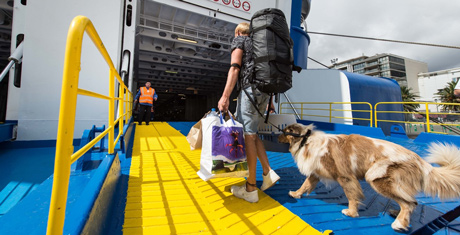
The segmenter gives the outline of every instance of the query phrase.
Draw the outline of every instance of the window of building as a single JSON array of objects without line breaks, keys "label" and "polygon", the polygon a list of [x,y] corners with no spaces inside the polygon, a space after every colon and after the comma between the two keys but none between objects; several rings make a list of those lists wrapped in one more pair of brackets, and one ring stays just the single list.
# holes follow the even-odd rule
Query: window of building
[{"label": "window of building", "polygon": [[378,61],[371,61],[373,62],[369,62],[368,61],[367,66],[371,66],[379,64],[378,63]]},{"label": "window of building", "polygon": [[391,72],[391,76],[398,77],[405,77],[406,75],[406,73],[405,72],[393,71],[389,71]]},{"label": "window of building", "polygon": [[389,61],[392,62],[398,63],[400,64],[404,64],[404,59],[398,58],[397,57],[389,56]]},{"label": "window of building", "polygon": [[403,65],[392,63],[390,63],[390,69],[392,69],[402,71],[406,71],[405,68],[405,66]]},{"label": "window of building", "polygon": [[390,71],[385,71],[380,73],[382,77],[390,77],[391,76]]},{"label": "window of building", "polygon": [[388,62],[388,56],[384,57],[382,57],[378,59],[379,63],[383,63]]},{"label": "window of building", "polygon": [[379,69],[377,68],[375,69],[370,69],[366,70],[366,73],[372,73],[379,72]]},{"label": "window of building", "polygon": [[365,63],[359,63],[361,64],[357,64],[353,66],[353,70],[357,70],[365,67]]},{"label": "window of building", "polygon": [[354,71],[355,73],[364,74],[364,69],[359,69]]}]

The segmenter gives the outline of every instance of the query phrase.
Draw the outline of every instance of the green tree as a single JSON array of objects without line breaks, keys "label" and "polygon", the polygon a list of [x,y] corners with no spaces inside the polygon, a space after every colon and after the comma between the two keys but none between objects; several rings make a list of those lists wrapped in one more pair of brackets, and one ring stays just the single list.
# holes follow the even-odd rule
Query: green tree
[{"label": "green tree", "polygon": [[[460,103],[459,101],[454,94],[454,90],[456,85],[456,82],[452,81],[447,84],[444,88],[440,89],[439,88],[437,93],[434,94],[441,96],[440,97],[440,99],[442,103]],[[443,111],[460,111],[460,106],[456,105],[441,105]]]},{"label": "green tree", "polygon": [[[409,88],[405,86],[402,86],[400,87],[401,91],[402,101],[405,102],[414,102],[417,100],[415,99],[420,97],[412,92],[412,88]],[[405,104],[403,105],[405,113],[406,112],[414,112],[421,106],[418,104]]]}]

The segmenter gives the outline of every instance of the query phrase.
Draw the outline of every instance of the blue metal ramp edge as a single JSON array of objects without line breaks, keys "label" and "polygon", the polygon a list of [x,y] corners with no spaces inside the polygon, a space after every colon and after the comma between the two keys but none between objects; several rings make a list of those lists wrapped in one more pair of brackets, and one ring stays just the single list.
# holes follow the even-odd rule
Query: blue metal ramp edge
[{"label": "blue metal ramp edge", "polygon": [[[103,144],[101,149],[92,152],[90,158],[83,165],[83,170],[72,172],[69,183],[69,187],[65,223],[63,234],[78,234],[82,233],[93,234],[107,234],[110,228],[109,222],[111,218],[110,213],[113,208],[114,197],[117,195],[116,190],[119,186],[119,180],[123,165],[120,164],[120,159],[128,162],[126,154],[121,151],[126,146],[132,145],[132,133],[133,123],[131,122],[128,129],[126,127],[124,133],[127,135],[122,138],[124,147],[118,143],[115,150],[116,154],[108,155],[105,144],[104,137],[102,141]],[[20,202],[13,207],[10,211],[0,218],[0,234],[45,234],[46,230],[53,177],[52,175],[40,185]]]}]

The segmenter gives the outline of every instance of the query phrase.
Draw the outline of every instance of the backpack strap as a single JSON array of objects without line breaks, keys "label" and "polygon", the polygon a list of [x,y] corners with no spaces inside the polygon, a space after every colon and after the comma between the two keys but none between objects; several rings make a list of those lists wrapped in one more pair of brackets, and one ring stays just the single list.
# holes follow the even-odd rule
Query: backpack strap
[{"label": "backpack strap", "polygon": [[286,61],[286,60],[278,56],[274,55],[265,55],[267,56],[262,56],[254,59],[254,63],[259,63],[264,62],[275,61],[281,64],[285,64],[288,65],[293,64],[289,61]]},{"label": "backpack strap", "polygon": [[[245,89],[242,89],[250,101],[253,106],[257,111],[262,118],[265,116],[260,112],[260,111],[257,105],[257,101],[253,99]],[[267,112],[264,123],[268,123],[269,113],[271,112]],[[273,94],[270,94],[269,104],[269,108],[272,101],[273,95]],[[254,88],[255,87],[251,86],[251,89],[254,90]]]},{"label": "backpack strap", "polygon": [[267,123],[268,122],[269,114],[270,116],[271,105],[273,98],[273,94],[270,94],[270,96],[268,104],[268,109],[266,110],[268,110],[266,115],[264,123]]},{"label": "backpack strap", "polygon": [[[251,103],[257,111],[261,117],[265,117],[264,116],[260,111],[257,106],[257,103],[256,102],[249,94],[246,90],[247,89],[242,88],[244,89],[242,89],[250,101]],[[250,86],[252,90],[253,88],[254,90],[253,86]]]},{"label": "backpack strap", "polygon": [[261,30],[267,29],[271,29],[269,30],[274,33],[280,38],[287,44],[292,44],[290,35],[289,34],[287,35],[282,34],[277,30],[273,29],[272,27],[268,25],[263,25],[265,26],[258,27],[254,29],[252,29],[251,35],[255,34],[256,33]]},{"label": "backpack strap", "polygon": [[[253,106],[254,106],[261,117],[265,117],[264,116],[260,111],[257,106],[256,102],[248,93],[244,88],[243,90]],[[269,113],[271,112],[268,112],[266,117],[264,123],[268,123],[272,125],[275,128],[284,133],[282,129],[278,127],[271,122],[268,121]],[[270,106],[273,96],[273,94],[271,94],[269,104]],[[254,89],[252,85],[251,88],[252,89]]]}]

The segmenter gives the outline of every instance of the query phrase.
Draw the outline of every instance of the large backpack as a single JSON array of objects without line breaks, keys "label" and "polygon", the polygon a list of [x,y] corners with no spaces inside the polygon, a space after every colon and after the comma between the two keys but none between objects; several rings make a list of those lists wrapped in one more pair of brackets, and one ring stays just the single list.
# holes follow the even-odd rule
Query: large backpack
[{"label": "large backpack", "polygon": [[267,93],[281,93],[286,91],[292,87],[292,70],[294,69],[300,72],[299,67],[294,66],[293,46],[293,42],[290,36],[289,29],[284,14],[281,10],[274,8],[267,8],[255,12],[251,19],[250,28],[250,37],[252,38],[253,48],[254,70],[251,83],[255,85],[260,91]]}]

